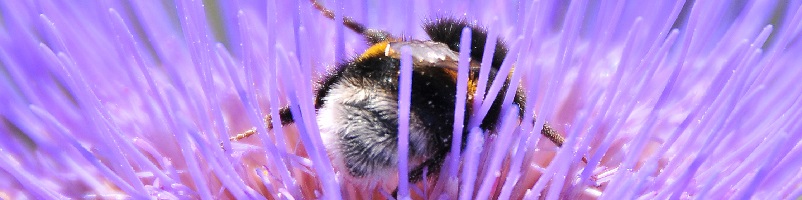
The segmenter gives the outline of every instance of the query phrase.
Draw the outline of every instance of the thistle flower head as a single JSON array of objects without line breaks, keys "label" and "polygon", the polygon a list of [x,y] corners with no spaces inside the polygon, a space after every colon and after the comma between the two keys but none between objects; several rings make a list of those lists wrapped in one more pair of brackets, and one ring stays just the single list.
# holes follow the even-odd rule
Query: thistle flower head
[{"label": "thistle flower head", "polygon": [[[728,199],[739,198],[786,199],[802,197],[802,146],[802,89],[795,80],[801,73],[802,6],[799,1],[540,1],[477,2],[439,1],[324,1],[337,16],[329,20],[306,1],[256,1],[85,2],[47,1],[0,1],[0,111],[0,199],[111,198],[214,199],[387,198],[398,187],[398,197],[420,199],[535,199],[600,199],[671,198]],[[439,174],[415,183],[406,183],[406,169],[377,185],[358,184],[334,168],[316,117],[314,90],[335,65],[368,49],[362,37],[341,24],[344,16],[370,27],[407,38],[428,39],[420,25],[426,20],[452,16],[487,27],[489,38],[503,37],[510,49],[499,72],[525,90],[526,102],[522,121],[509,93],[493,80],[477,80],[492,87],[475,102],[457,102],[457,117],[481,123],[481,108],[462,116],[464,105],[480,108],[500,93],[506,95],[496,129],[484,131],[475,124],[454,126],[458,135],[467,132],[463,148],[452,148]],[[556,147],[539,133],[545,123],[566,138],[562,147]],[[296,124],[281,127],[278,117],[281,106],[290,104]],[[251,130],[256,135],[233,143],[229,137]],[[408,92],[402,84],[399,114],[403,116]],[[409,143],[406,123],[401,119],[400,143]],[[467,71],[461,70],[457,82],[467,83]],[[402,69],[411,60],[402,50]],[[458,97],[469,95],[461,85],[457,90]],[[407,146],[400,148],[403,169]]]}]

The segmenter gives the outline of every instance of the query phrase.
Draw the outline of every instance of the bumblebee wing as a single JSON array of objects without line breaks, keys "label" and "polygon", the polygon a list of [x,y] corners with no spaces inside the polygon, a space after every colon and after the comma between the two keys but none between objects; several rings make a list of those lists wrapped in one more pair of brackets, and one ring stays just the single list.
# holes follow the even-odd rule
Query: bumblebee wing
[{"label": "bumblebee wing", "polygon": [[[413,60],[413,65],[417,68],[424,67],[442,67],[452,71],[458,71],[458,67],[457,63],[459,59],[458,54],[453,51],[446,45],[442,43],[430,41],[419,41],[406,41],[389,43],[384,51],[386,56],[391,57],[396,59],[400,59],[401,49],[404,47],[409,47]],[[476,64],[474,61],[472,64]]]},{"label": "bumblebee wing", "polygon": [[[462,28],[468,27],[472,29],[471,54],[471,58],[477,62],[481,62],[483,58],[483,54],[487,37],[487,33],[486,30],[475,25],[468,24],[465,20],[461,20],[450,18],[441,18],[424,23],[423,27],[425,31],[433,41],[445,44],[454,52],[458,52],[459,48]],[[493,57],[492,68],[499,69],[508,51],[508,49],[501,39],[497,39],[495,50]]]}]

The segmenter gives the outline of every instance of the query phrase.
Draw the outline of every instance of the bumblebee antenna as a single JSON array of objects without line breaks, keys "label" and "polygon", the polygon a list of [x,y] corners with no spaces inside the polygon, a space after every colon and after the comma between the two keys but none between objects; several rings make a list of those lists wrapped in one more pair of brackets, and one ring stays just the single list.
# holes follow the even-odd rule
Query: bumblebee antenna
[{"label": "bumblebee antenna", "polygon": [[[364,25],[358,22],[352,21],[354,20],[349,17],[343,17],[343,24],[350,29],[360,34],[364,34],[365,30],[365,29]],[[317,1],[318,0],[311,0],[311,1],[316,9],[320,11],[323,15],[330,19],[334,20],[335,14]]]},{"label": "bumblebee antenna", "polygon": [[[343,25],[347,27],[353,31],[363,36],[366,40],[372,44],[374,44],[386,41],[389,39],[394,39],[394,37],[390,34],[385,31],[376,29],[368,29],[362,24],[353,20],[352,18],[345,16],[343,18]],[[328,9],[316,0],[310,0],[314,7],[318,10],[325,16],[330,19],[334,20],[335,14],[334,12]]]}]

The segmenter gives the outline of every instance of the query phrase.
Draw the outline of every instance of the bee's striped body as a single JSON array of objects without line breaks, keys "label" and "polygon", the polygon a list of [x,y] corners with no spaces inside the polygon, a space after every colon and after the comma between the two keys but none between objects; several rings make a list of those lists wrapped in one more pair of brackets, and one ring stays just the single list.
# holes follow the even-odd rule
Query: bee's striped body
[{"label": "bee's striped body", "polygon": [[[320,132],[326,149],[336,169],[350,179],[363,180],[368,183],[383,180],[393,180],[397,171],[398,113],[398,103],[400,56],[400,48],[407,46],[411,51],[413,62],[410,110],[409,161],[409,176],[411,183],[422,179],[424,169],[428,168],[428,175],[436,175],[451,145],[453,130],[458,71],[457,67],[461,34],[465,27],[472,29],[469,78],[466,102],[472,102],[476,91],[487,35],[484,30],[460,20],[440,19],[425,24],[424,28],[431,40],[406,40],[394,37],[388,33],[380,30],[368,29],[346,17],[344,22],[347,27],[363,35],[372,46],[358,57],[339,64],[334,72],[326,75],[317,88],[315,104]],[[479,126],[491,134],[498,123],[503,99],[509,85],[509,75],[496,99],[484,99],[485,103],[493,103]],[[508,50],[500,39],[495,46],[491,64],[488,70],[489,80],[494,80]],[[513,102],[519,106],[521,119],[526,107],[524,93],[521,88],[517,88]],[[547,126],[541,132],[558,146],[562,146],[563,138]],[[282,124],[288,124],[294,121],[288,106],[280,110]],[[466,126],[473,113],[472,106],[465,106],[465,121],[459,122]],[[313,4],[329,18],[333,18],[334,14],[313,0]],[[231,138],[240,139],[256,132],[251,132]],[[464,129],[461,141],[466,141],[467,129]],[[492,85],[487,84],[485,91]]]}]

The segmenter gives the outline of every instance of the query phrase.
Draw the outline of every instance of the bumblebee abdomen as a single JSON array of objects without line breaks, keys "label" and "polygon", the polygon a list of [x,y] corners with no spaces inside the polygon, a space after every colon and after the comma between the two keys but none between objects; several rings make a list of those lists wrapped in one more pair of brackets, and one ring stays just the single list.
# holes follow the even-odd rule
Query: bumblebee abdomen
[{"label": "bumblebee abdomen", "polygon": [[[344,166],[355,177],[363,176],[395,166],[397,154],[398,118],[398,74],[400,63],[398,59],[388,57],[376,56],[356,60],[345,64],[323,84],[324,91],[318,91],[320,101],[318,119],[324,139],[328,142],[327,148],[338,151],[337,155],[341,155]],[[441,160],[449,148],[452,131],[456,89],[455,82],[451,80],[451,72],[444,68],[421,68],[413,71],[412,82],[410,133],[410,164],[420,164],[429,160]]]},{"label": "bumblebee abdomen", "polygon": [[[339,66],[337,71],[329,76],[323,83],[317,94],[318,121],[330,154],[340,156],[332,159],[354,177],[366,177],[372,174],[395,168],[397,161],[398,115],[398,75],[400,67],[400,59],[373,53],[369,56],[363,56]],[[451,145],[453,129],[456,93],[456,68],[445,66],[428,66],[439,62],[418,62],[413,68],[410,115],[410,154],[411,180],[419,180],[422,176],[422,167],[428,167],[430,173],[436,173]],[[501,99],[504,95],[503,90],[480,126],[485,129],[494,128],[497,122],[501,104]],[[475,81],[478,76],[477,71],[472,71],[470,85],[475,90]],[[466,121],[460,122],[466,124],[472,112],[470,106],[466,106]],[[490,78],[496,77],[496,69],[491,69]]]},{"label": "bumblebee abdomen", "polygon": [[[320,86],[317,92],[315,105],[318,110],[318,120],[327,150],[340,170],[347,170],[352,177],[375,177],[382,171],[393,170],[397,162],[398,114],[398,104],[400,53],[402,48],[409,48],[413,61],[413,70],[411,86],[409,152],[411,181],[421,180],[423,167],[428,167],[430,174],[438,172],[446,154],[450,149],[453,132],[458,64],[459,34],[464,27],[470,27],[474,32],[471,54],[467,102],[472,102],[473,98],[483,98],[485,103],[492,104],[479,126],[486,130],[493,130],[498,122],[502,101],[510,80],[505,81],[501,91],[494,99],[472,96],[477,88],[482,51],[487,37],[485,31],[460,21],[445,19],[428,24],[424,27],[433,41],[390,39],[376,43],[358,57],[338,66],[336,72],[329,74]],[[488,70],[490,80],[496,77],[498,69],[507,51],[503,44],[499,43],[496,47],[492,65]],[[465,121],[457,123],[467,124],[473,113],[471,104],[465,104]],[[524,109],[522,93],[517,90],[514,102]],[[467,141],[465,137],[468,129],[464,129],[462,135],[463,141]],[[487,84],[483,90],[487,91],[493,85]]]}]

